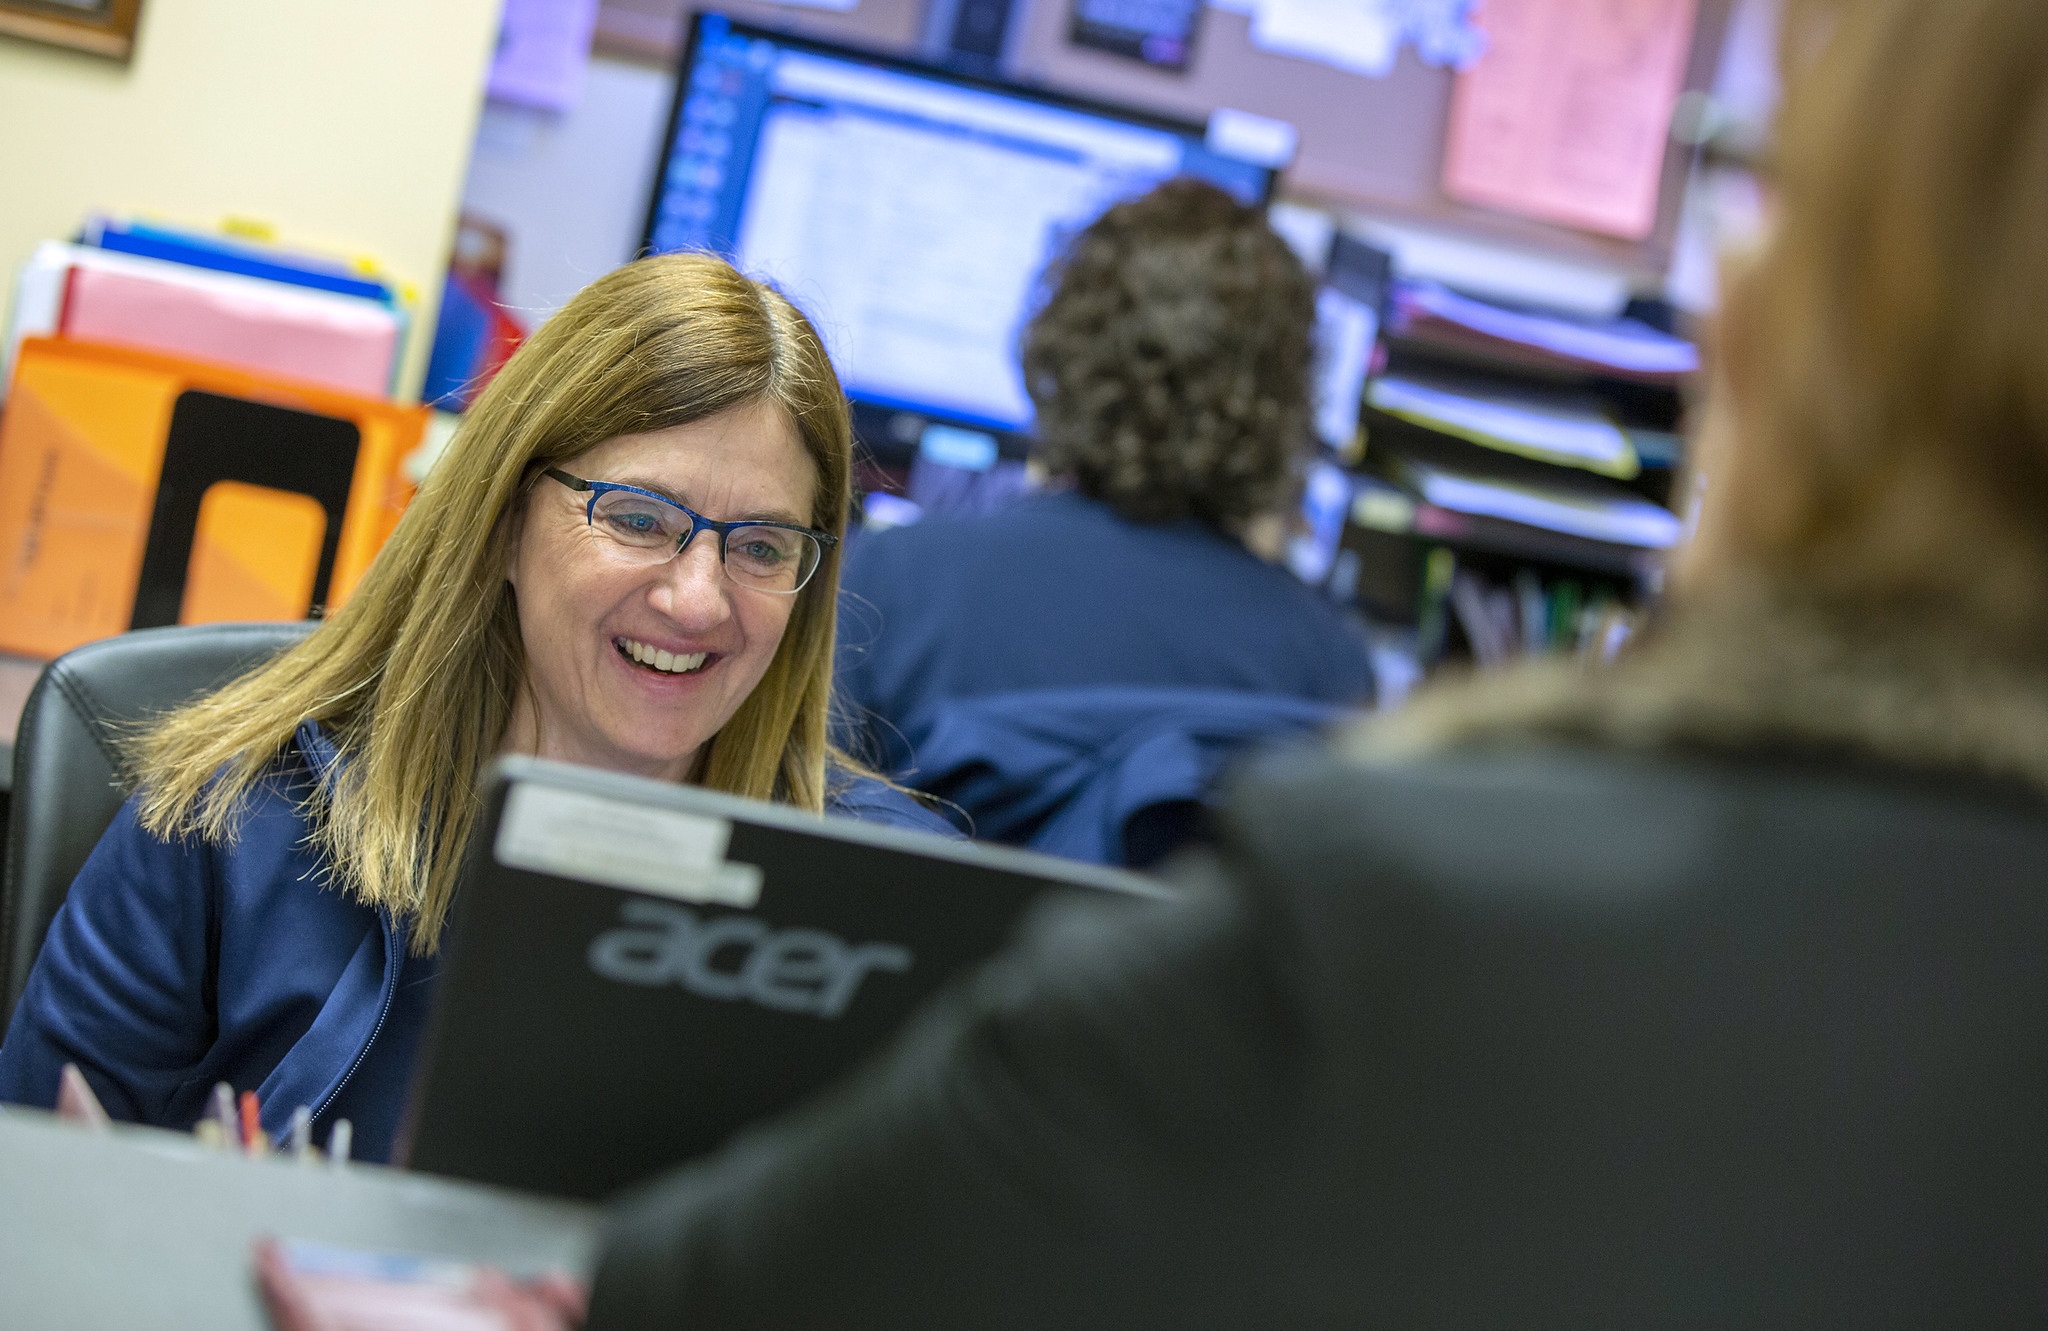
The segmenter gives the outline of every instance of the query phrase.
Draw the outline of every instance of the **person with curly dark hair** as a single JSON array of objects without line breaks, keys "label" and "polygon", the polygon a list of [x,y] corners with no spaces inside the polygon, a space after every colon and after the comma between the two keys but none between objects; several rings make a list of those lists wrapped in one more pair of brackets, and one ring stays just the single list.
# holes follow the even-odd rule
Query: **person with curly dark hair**
[{"label": "person with curly dark hair", "polygon": [[1036,459],[1050,486],[991,514],[939,518],[862,537],[848,557],[842,602],[838,689],[874,760],[920,785],[935,775],[920,748],[941,709],[960,700],[1109,686],[1193,690],[1348,705],[1369,698],[1373,684],[1364,633],[1333,604],[1246,546],[1258,526],[1276,527],[1295,498],[1310,437],[1313,282],[1261,213],[1208,184],[1180,178],[1112,208],[1078,234],[1046,271],[1040,306],[1021,339],[1023,380],[1036,409]]},{"label": "person with curly dark hair", "polygon": [[1200,181],[1175,180],[1138,200],[1112,207],[1047,272],[1048,297],[1026,333],[1022,357],[1026,388],[1037,409],[1038,456],[1047,470],[1136,523],[1163,523],[1193,517],[1222,532],[1241,534],[1247,523],[1277,512],[1292,496],[1296,466],[1309,438],[1309,388],[1314,290],[1302,266],[1256,212]]}]

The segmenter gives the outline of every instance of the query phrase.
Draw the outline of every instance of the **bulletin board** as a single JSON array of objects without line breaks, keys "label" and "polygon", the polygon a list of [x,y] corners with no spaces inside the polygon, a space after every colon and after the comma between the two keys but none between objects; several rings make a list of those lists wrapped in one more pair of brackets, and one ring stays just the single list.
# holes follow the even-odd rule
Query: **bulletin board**
[{"label": "bulletin board", "polygon": [[[1688,160],[1681,149],[1667,149],[1656,221],[1645,240],[1618,239],[1460,202],[1443,192],[1443,155],[1456,75],[1424,64],[1405,47],[1391,75],[1378,79],[1259,49],[1250,40],[1247,15],[1213,8],[1203,15],[1188,69],[1176,73],[1070,43],[1070,0],[1016,0],[1020,11],[1011,46],[1015,76],[1056,89],[1199,121],[1221,106],[1288,121],[1300,131],[1298,156],[1281,181],[1286,196],[1442,229],[1654,280],[1667,269],[1681,211]],[[917,51],[928,0],[862,0],[846,11],[743,0],[709,6],[685,0],[604,0],[598,20],[598,51],[672,65],[688,11],[713,7],[745,21],[897,53]],[[1735,0],[1699,0],[1695,36],[1686,59],[1684,88],[1711,87]]]},{"label": "bulletin board", "polygon": [[[1019,76],[1067,90],[1199,119],[1221,105],[1289,121],[1301,132],[1297,158],[1282,179],[1283,194],[1459,232],[1576,261],[1600,264],[1644,276],[1660,276],[1668,264],[1681,210],[1688,162],[1683,150],[1667,151],[1658,215],[1647,240],[1620,240],[1456,202],[1441,187],[1443,158],[1455,74],[1425,65],[1405,47],[1391,76],[1373,78],[1258,49],[1251,42],[1246,14],[1210,9],[1185,75],[1154,71],[1139,63],[1071,46],[1065,39],[1065,6],[1056,0],[1030,0],[1022,20],[1017,63]],[[1701,0],[1684,83],[1689,90],[1711,87],[1734,0]]]}]

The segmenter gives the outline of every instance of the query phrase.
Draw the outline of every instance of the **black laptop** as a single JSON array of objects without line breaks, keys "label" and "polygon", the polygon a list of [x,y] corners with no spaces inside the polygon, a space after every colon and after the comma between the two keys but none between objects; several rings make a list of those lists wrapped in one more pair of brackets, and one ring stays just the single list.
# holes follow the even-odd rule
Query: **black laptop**
[{"label": "black laptop", "polygon": [[506,759],[494,770],[449,929],[434,1016],[419,1059],[396,1158],[413,1169],[554,1194],[594,1198],[717,1147],[739,1128],[788,1105],[852,1067],[889,1038],[924,998],[1005,942],[1025,910],[1049,892],[1113,893],[1134,900],[1163,892],[1151,881],[1114,870],[801,812],[700,790],[532,760]]}]

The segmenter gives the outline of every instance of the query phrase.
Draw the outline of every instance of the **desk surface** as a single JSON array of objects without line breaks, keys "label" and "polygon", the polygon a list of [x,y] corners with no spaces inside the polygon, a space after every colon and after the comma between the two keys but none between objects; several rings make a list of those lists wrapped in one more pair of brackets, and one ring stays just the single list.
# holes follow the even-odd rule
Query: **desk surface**
[{"label": "desk surface", "polygon": [[249,1160],[199,1146],[190,1137],[138,1127],[96,1133],[29,1111],[7,1109],[0,1112],[0,1301],[6,1325],[48,1329],[154,1325],[260,1331],[269,1326],[252,1282],[251,1241],[267,1234],[378,1250],[419,1252],[493,1263],[521,1276],[556,1269],[586,1278],[592,1271],[600,1215],[595,1208],[368,1166],[333,1169],[281,1159]]},{"label": "desk surface", "polygon": [[13,746],[26,698],[46,662],[20,657],[0,655],[0,791],[11,790],[13,767]]}]

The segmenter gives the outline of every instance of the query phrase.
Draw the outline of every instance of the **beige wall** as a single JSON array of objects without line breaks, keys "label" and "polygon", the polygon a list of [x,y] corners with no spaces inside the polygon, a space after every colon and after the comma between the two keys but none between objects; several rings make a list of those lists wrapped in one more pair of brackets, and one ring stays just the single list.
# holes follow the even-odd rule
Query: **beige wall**
[{"label": "beige wall", "polygon": [[[369,256],[420,293],[415,314],[430,331],[495,32],[501,0],[145,0],[134,58],[126,65],[0,36],[0,303],[10,294],[15,271],[38,241],[69,236],[91,210],[145,213],[170,221],[211,225],[232,214],[274,224],[282,241]],[[416,392],[430,338],[417,334],[410,340],[405,392]]]}]

